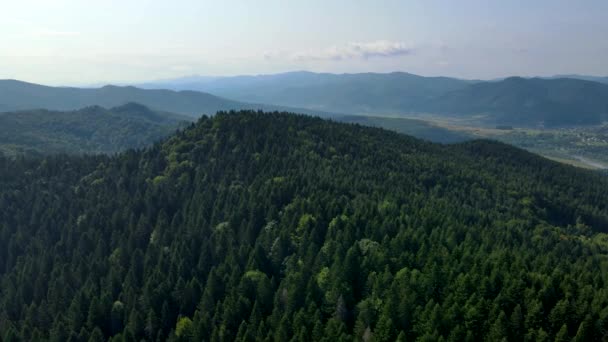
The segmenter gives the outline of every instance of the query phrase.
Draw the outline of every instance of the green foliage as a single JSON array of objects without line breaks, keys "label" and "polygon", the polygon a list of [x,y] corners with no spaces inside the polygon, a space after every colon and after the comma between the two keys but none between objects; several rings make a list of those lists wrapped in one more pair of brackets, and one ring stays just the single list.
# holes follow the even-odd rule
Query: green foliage
[{"label": "green foliage", "polygon": [[76,111],[58,112],[42,110],[0,113],[0,152],[4,151],[8,155],[31,154],[67,153],[73,154],[94,153],[114,153],[132,148],[141,148],[149,145],[175,132],[178,127],[183,127],[189,119],[178,115],[153,111],[139,104],[132,103],[110,109],[105,109],[97,106],[84,108]]},{"label": "green foliage", "polygon": [[497,142],[477,141],[456,145],[436,145],[383,130],[282,113],[237,112],[203,118],[172,137],[143,150],[132,150],[113,156],[55,156],[42,159],[0,157],[0,329],[2,340],[101,340],[284,341],[505,340],[510,341],[601,340],[608,326],[608,242],[608,177],[556,163]]},{"label": "green foliage", "polygon": [[175,335],[178,339],[182,340],[187,341],[193,336],[193,323],[191,319],[187,317],[182,317],[178,319],[175,330]]}]

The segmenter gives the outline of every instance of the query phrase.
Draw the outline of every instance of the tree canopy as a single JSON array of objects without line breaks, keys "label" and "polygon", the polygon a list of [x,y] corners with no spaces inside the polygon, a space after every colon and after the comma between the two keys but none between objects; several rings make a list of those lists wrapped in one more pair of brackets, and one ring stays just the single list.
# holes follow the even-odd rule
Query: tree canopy
[{"label": "tree canopy", "polygon": [[0,158],[0,329],[2,341],[141,341],[368,341],[601,340],[608,328],[608,176],[559,164],[498,142],[476,141],[455,145],[437,145],[380,129],[285,113],[231,112],[203,118],[173,136],[142,150],[130,150],[114,156],[50,156],[43,158]]}]

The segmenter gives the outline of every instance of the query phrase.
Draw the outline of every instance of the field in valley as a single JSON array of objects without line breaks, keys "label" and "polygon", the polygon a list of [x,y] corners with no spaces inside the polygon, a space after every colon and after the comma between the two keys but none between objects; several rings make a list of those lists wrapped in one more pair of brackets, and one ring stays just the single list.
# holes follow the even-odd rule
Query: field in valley
[{"label": "field in valley", "polygon": [[347,121],[370,125],[377,126],[437,142],[452,143],[472,139],[490,139],[508,143],[544,156],[550,159],[580,167],[592,169],[608,169],[608,122],[598,126],[585,126],[570,128],[539,128],[499,127],[481,126],[475,125],[475,119],[448,118],[440,116],[424,114],[407,118],[390,116],[377,116],[353,117]]}]

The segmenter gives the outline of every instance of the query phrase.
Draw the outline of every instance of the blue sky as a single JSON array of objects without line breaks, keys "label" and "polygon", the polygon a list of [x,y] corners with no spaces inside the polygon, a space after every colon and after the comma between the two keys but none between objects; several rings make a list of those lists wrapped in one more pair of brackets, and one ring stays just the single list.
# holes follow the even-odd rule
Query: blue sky
[{"label": "blue sky", "polygon": [[489,79],[511,75],[547,75],[571,73],[608,75],[608,0],[537,0],[533,1],[463,0],[426,1],[360,0],[252,1],[158,0],[20,0],[3,3],[0,18],[0,78],[13,78],[48,84],[86,84],[104,82],[132,82],[192,75],[226,75],[271,73],[298,70],[329,72],[377,72],[404,71],[420,74]]}]

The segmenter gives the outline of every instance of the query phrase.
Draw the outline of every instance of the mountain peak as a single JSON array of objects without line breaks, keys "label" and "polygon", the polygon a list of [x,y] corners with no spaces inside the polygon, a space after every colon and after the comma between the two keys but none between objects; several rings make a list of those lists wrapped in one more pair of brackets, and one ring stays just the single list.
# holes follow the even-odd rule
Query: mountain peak
[{"label": "mountain peak", "polygon": [[[519,335],[513,340],[523,340],[526,331],[556,331],[559,326],[587,327],[586,336],[596,336],[588,317],[601,317],[605,305],[593,305],[605,291],[605,274],[596,270],[606,265],[604,233],[608,224],[608,209],[605,204],[608,177],[560,164],[507,145],[482,141],[447,146],[428,143],[382,129],[339,123],[301,115],[249,111],[225,113],[203,119],[143,151],[131,151],[115,156],[64,156],[41,161],[0,159],[0,294],[3,322],[19,340],[66,340],[71,336],[98,336],[97,340],[160,336],[159,340],[211,340],[220,335],[225,339],[321,340],[327,335],[349,340],[359,340],[367,320],[378,322],[373,331],[384,340],[416,340],[472,337],[476,340],[501,340],[510,333],[508,316],[517,318]],[[575,303],[588,309],[581,315],[551,315],[551,321],[523,319],[521,307],[537,316],[546,301],[548,313],[562,313]],[[101,132],[82,129],[84,135],[105,138],[134,121],[126,120]],[[80,316],[88,307],[97,312],[84,324],[65,324],[66,313]],[[467,315],[453,314],[454,306],[475,314],[476,326],[470,326]],[[446,313],[441,335],[435,329],[437,313]],[[154,333],[142,328],[147,317],[152,317]],[[32,312],[44,312],[44,325],[31,317]],[[142,329],[119,323],[127,318]],[[514,309],[507,315],[501,308],[506,305]],[[547,296],[546,285],[557,289]],[[163,336],[161,323],[170,333]],[[40,332],[32,338],[32,326]],[[71,146],[78,146],[80,135]]]},{"label": "mountain peak", "polygon": [[112,111],[119,112],[131,111],[131,112],[135,111],[140,112],[151,112],[152,110],[148,107],[142,104],[135,102],[127,102],[125,104],[111,108]]}]

